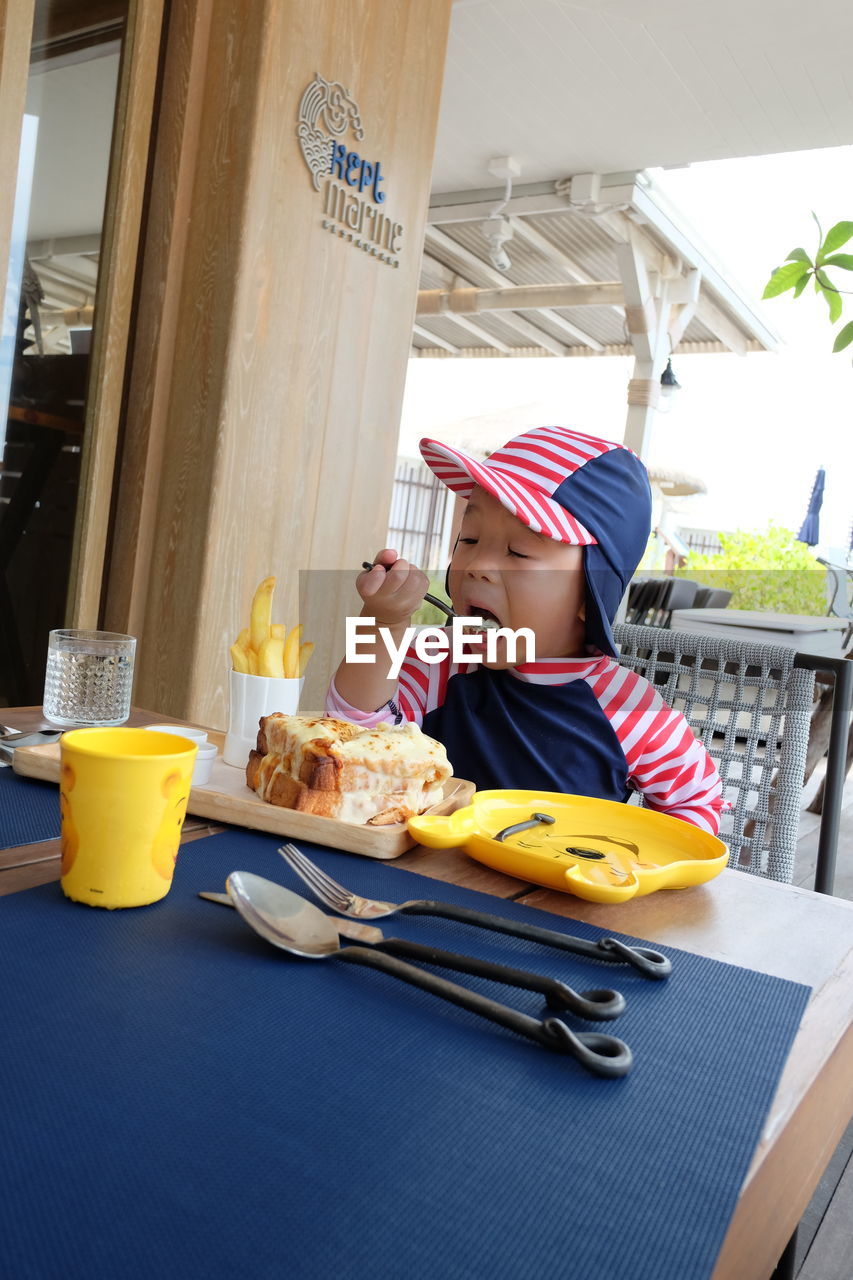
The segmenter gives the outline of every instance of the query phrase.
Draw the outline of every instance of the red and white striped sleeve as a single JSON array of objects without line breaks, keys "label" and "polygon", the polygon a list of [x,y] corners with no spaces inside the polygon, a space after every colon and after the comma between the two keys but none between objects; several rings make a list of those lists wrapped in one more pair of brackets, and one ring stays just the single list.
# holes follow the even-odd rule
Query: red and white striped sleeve
[{"label": "red and white striped sleeve", "polygon": [[[427,714],[443,704],[449,679],[455,674],[468,672],[473,664],[452,662],[452,652],[441,655],[440,660],[428,663],[419,658],[412,646],[407,653],[400,670],[396,701],[404,719],[420,725]],[[448,636],[450,640],[450,631],[447,627]]]},{"label": "red and white striped sleeve", "polygon": [[613,662],[589,679],[596,697],[620,742],[628,765],[629,781],[643,796],[648,807],[685,820],[714,835],[718,834],[723,803],[721,779],[712,759],[681,713],[669,706],[651,684],[641,676]]},{"label": "red and white striped sleeve", "polygon": [[450,651],[440,657],[440,661],[428,663],[418,658],[412,645],[407,652],[401,666],[396,693],[391,701],[375,712],[366,713],[353,708],[340,696],[332,680],[326,698],[325,713],[336,718],[347,719],[370,728],[381,722],[398,724],[402,720],[422,725],[425,716],[444,702],[448,680],[453,674],[466,672],[471,669],[471,664],[452,663]]}]

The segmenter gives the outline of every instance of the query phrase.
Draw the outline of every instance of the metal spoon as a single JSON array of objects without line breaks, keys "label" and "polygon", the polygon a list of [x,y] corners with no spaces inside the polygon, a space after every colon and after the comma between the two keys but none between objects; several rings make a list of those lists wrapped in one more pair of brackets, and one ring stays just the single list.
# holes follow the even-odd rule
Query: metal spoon
[{"label": "metal spoon", "polygon": [[[389,954],[515,986],[544,995],[549,1008],[556,1011],[567,1011],[587,1020],[613,1020],[624,1011],[625,1001],[621,993],[612,989],[593,989],[579,993],[558,980],[547,976],[398,938],[386,938],[380,928],[360,922],[332,919],[297,895],[292,894],[294,912],[315,912],[326,925],[333,925],[338,936],[353,939],[366,945],[378,948]],[[231,896],[208,894],[199,894],[206,897],[232,904]],[[289,894],[281,885],[255,877],[258,881]]]},{"label": "metal spoon", "polygon": [[59,729],[44,729],[40,730],[17,731],[13,730],[0,734],[0,743],[10,747],[17,746],[44,745],[56,742],[62,736],[63,730]]},{"label": "metal spoon", "polygon": [[[506,974],[519,972],[400,940],[386,940],[371,926],[359,926],[364,941],[370,942],[369,934],[377,932],[385,950],[372,949],[380,944],[342,946],[336,921],[288,889],[248,872],[232,872],[225,884],[234,907],[253,930],[274,945],[293,954],[313,959],[337,956],[343,960],[379,970],[466,1009],[556,1051],[574,1056],[586,1069],[606,1077],[623,1076],[633,1064],[629,1047],[617,1038],[596,1033],[573,1032],[558,1018],[536,1019],[396,958],[387,949],[392,942],[395,951],[416,956],[438,966],[447,965],[447,958],[467,963],[465,971],[492,978],[497,969]],[[521,972],[519,976],[527,980],[538,976]],[[505,976],[497,980],[515,981]]]}]

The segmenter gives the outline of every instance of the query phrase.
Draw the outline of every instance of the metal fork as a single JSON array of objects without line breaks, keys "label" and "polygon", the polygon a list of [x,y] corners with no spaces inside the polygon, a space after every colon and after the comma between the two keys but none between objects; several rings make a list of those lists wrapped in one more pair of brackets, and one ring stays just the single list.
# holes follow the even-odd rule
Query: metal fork
[{"label": "metal fork", "polygon": [[[424,593],[424,600],[436,607],[446,615],[449,620],[452,620],[456,615],[452,607],[447,604],[437,597],[429,593]],[[362,568],[366,570],[370,570],[376,566],[374,562],[363,561]]]},{"label": "metal fork", "polygon": [[650,948],[630,946],[613,937],[605,937],[595,942],[538,926],[525,924],[453,904],[432,900],[411,900],[401,903],[386,902],[362,897],[341,885],[314,863],[292,843],[287,843],[278,850],[288,864],[322,903],[340,915],[361,919],[374,919],[400,912],[408,914],[438,916],[547,945],[606,963],[627,963],[647,977],[658,979],[667,977],[671,971],[671,964],[668,958]]},{"label": "metal fork", "polygon": [[[397,957],[483,978],[544,995],[549,1009],[569,1012],[586,1020],[605,1021],[616,1019],[624,1011],[626,1004],[624,997],[612,989],[601,988],[578,992],[557,979],[547,976],[400,938],[386,937],[378,927],[345,919],[337,920],[320,912],[318,908],[285,889],[259,877],[254,878],[271,887],[269,893],[278,892],[303,904],[305,910],[320,917],[320,921],[332,924],[338,935]],[[287,918],[280,923],[263,916],[267,926],[256,929],[270,941],[287,949]],[[199,896],[228,905],[237,905],[230,895],[202,892]],[[233,873],[242,877],[247,873]]]}]

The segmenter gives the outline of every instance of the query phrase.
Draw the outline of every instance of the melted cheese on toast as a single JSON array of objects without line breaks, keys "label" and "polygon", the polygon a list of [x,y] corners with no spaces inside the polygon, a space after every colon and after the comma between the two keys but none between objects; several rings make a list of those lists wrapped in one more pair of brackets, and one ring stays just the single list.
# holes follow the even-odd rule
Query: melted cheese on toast
[{"label": "melted cheese on toast", "polygon": [[383,824],[401,822],[439,802],[452,771],[443,746],[409,722],[399,726],[381,725],[368,729],[330,718],[308,718],[277,713],[261,719],[256,752],[252,752],[247,769],[247,784],[268,802],[355,823]]}]

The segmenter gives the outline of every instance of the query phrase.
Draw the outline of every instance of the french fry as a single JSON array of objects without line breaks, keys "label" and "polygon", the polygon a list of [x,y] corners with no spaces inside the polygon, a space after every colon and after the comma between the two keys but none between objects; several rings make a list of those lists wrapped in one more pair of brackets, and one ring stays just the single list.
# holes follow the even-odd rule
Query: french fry
[{"label": "french fry", "polygon": [[304,674],[308,662],[313,652],[315,645],[311,642],[305,642],[300,645],[299,651],[298,668],[298,676],[301,678]]},{"label": "french fry", "polygon": [[283,660],[284,674],[285,678],[297,678],[299,663],[299,653],[301,637],[303,629],[301,623],[291,629],[285,642]]},{"label": "french fry", "polygon": [[234,671],[244,674],[250,674],[250,670],[247,650],[238,642],[231,646],[230,650],[232,661],[232,667]]},{"label": "french fry", "polygon": [[270,575],[259,584],[252,599],[249,626],[241,630],[235,643],[230,648],[233,669],[244,674],[258,675],[268,678],[302,678],[315,646],[312,642],[302,642],[303,627],[300,623],[289,630],[285,623],[272,623],[272,601],[277,579]]},{"label": "french fry", "polygon": [[270,637],[272,599],[276,584],[276,578],[271,576],[264,579],[258,586],[254,595],[251,608],[249,629],[251,646],[256,652],[260,650],[261,644]]},{"label": "french fry", "polygon": [[285,641],[279,637],[271,636],[262,642],[258,654],[258,674],[265,677],[282,678],[284,670],[283,664]]}]

